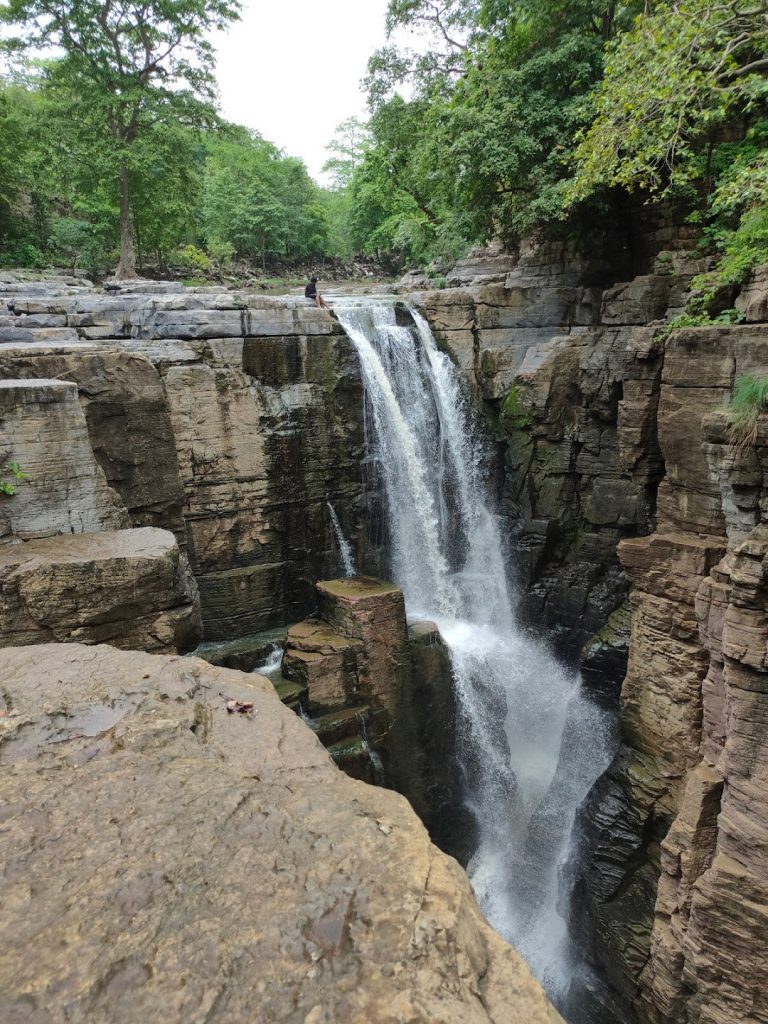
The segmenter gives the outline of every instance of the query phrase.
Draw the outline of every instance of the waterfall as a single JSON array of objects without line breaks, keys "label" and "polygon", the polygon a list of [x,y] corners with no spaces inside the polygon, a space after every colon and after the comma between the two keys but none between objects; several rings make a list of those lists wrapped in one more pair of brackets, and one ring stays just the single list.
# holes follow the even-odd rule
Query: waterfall
[{"label": "waterfall", "polygon": [[481,906],[494,927],[523,953],[555,999],[567,987],[570,959],[564,923],[557,912],[558,878],[576,808],[611,757],[609,726],[602,712],[581,694],[579,677],[559,664],[544,645],[516,623],[500,526],[486,493],[481,470],[484,449],[454,363],[438,348],[426,320],[413,308],[403,318],[392,300],[337,301],[335,311],[359,355],[366,395],[366,436],[382,482],[391,544],[390,573],[403,590],[409,617],[435,620],[450,653],[459,707],[460,752],[467,804],[477,823],[477,848],[467,868]]},{"label": "waterfall", "polygon": [[356,575],[353,553],[351,546],[344,533],[336,512],[332,505],[329,501],[327,504],[333,529],[346,577],[351,577]]}]

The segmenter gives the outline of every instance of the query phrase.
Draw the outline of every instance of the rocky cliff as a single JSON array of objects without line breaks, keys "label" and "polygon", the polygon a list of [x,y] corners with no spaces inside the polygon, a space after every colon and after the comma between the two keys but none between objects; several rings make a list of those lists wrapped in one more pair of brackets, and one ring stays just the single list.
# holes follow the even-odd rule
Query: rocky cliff
[{"label": "rocky cliff", "polygon": [[761,979],[768,915],[766,684],[766,435],[768,415],[760,416],[755,443],[738,446],[729,439],[727,403],[739,375],[768,376],[767,275],[759,272],[735,302],[745,321],[742,325],[666,331],[661,326],[681,310],[693,274],[704,268],[689,254],[685,234],[657,239],[667,247],[627,282],[591,275],[588,267],[557,252],[465,266],[445,291],[420,293],[418,297],[493,423],[503,458],[502,499],[518,561],[523,614],[554,635],[565,657],[582,656],[585,681],[612,701],[620,694],[622,749],[580,811],[568,884],[571,927],[584,958],[598,970],[575,978],[569,1013],[577,1020],[703,1023],[768,1020],[768,1002]]},{"label": "rocky cliff", "polygon": [[657,485],[664,471],[655,431],[662,354],[646,324],[680,312],[691,277],[704,266],[689,255],[687,231],[668,239],[666,228],[657,244],[680,246],[657,254],[641,276],[604,288],[594,282],[610,280],[608,268],[560,250],[529,249],[509,264],[471,262],[457,271],[452,289],[415,293],[438,335],[463,371],[481,406],[490,418],[501,448],[500,489],[520,589],[526,593],[524,612],[533,623],[547,626],[563,653],[572,658],[624,601],[628,589],[616,552],[619,539],[651,531]]},{"label": "rocky cliff", "polygon": [[[338,558],[328,520],[330,499],[347,525],[362,514],[362,397],[356,362],[335,319],[303,305],[204,292],[177,294],[152,285],[109,296],[67,280],[35,284],[9,280],[0,321],[0,465],[17,487],[0,498],[0,756],[2,762],[4,942],[0,946],[3,1021],[275,1021],[299,1023],[560,1020],[521,959],[483,921],[461,868],[434,848],[410,805],[394,792],[353,781],[353,775],[396,783],[439,832],[455,807],[450,681],[444,648],[432,623],[406,624],[402,592],[390,584],[359,578],[313,584]],[[312,610],[319,615],[288,629],[285,677],[278,683],[191,659],[146,655],[189,651],[202,639],[237,638],[234,644],[207,645],[208,656],[252,664],[271,641],[245,635]]]},{"label": "rocky cliff", "polygon": [[[725,406],[738,374],[768,375],[768,275],[760,273],[736,300],[745,323],[668,332],[659,328],[681,310],[693,274],[701,270],[686,233],[665,226],[637,260],[586,261],[552,250],[476,257],[458,268],[451,288],[415,294],[461,371],[496,439],[496,476],[524,615],[531,627],[549,632],[566,658],[582,660],[586,682],[609,704],[620,705],[623,746],[580,810],[563,898],[589,973],[575,977],[569,1012],[576,1021],[723,1024],[768,1022],[760,980],[768,901],[766,695],[768,428],[763,415],[753,444],[733,445]],[[314,582],[335,575],[339,563],[326,504],[331,500],[363,559],[372,557],[361,522],[369,496],[363,470],[362,390],[356,360],[335,319],[301,304],[205,290],[176,295],[157,285],[105,296],[76,282],[34,285],[9,281],[0,300],[0,457],[20,464],[28,479],[0,506],[0,599],[4,644],[78,641],[174,652],[194,647],[204,625],[208,640],[237,639],[272,625],[305,619],[288,637],[288,683],[310,696],[329,744],[351,749],[349,724],[366,707],[365,728],[376,732],[397,691],[405,724],[392,746],[394,760],[417,750],[411,796],[436,835],[456,792],[426,761],[450,758],[451,718],[440,645],[428,623],[406,633],[403,616],[392,618],[388,651],[327,601],[321,622],[304,616],[317,610]]]},{"label": "rocky cliff", "polygon": [[[0,531],[23,538],[147,525],[172,530],[186,555],[200,592],[206,639],[235,638],[302,617],[314,607],[313,581],[334,576],[340,563],[329,520],[329,500],[351,536],[360,537],[363,496],[362,394],[357,363],[342,328],[326,312],[296,300],[275,300],[247,294],[147,283],[104,295],[75,278],[33,282],[10,278],[0,284],[1,455],[21,466],[27,478],[14,500],[0,508]],[[77,507],[78,522],[64,523],[58,506]]]}]

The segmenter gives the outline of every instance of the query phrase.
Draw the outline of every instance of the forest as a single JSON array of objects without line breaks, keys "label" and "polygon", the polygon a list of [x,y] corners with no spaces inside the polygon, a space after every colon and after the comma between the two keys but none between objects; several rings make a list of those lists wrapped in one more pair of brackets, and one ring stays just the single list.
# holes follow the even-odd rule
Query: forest
[{"label": "forest", "polygon": [[217,274],[237,260],[264,269],[274,264],[367,256],[397,268],[426,267],[435,277],[473,246],[494,239],[510,246],[531,235],[582,240],[625,201],[672,206],[699,231],[701,248],[716,259],[722,281],[739,281],[768,256],[768,0],[630,0],[390,0],[386,24],[392,39],[413,38],[413,47],[391,44],[371,55],[366,82],[370,118],[346,120],[329,144],[329,188],[315,184],[304,165],[254,132],[222,120],[216,108],[214,55],[206,33],[237,21],[239,6],[230,0],[6,0],[0,4],[2,76],[0,80],[0,267],[54,265],[103,275],[116,265],[123,276],[139,273]]}]

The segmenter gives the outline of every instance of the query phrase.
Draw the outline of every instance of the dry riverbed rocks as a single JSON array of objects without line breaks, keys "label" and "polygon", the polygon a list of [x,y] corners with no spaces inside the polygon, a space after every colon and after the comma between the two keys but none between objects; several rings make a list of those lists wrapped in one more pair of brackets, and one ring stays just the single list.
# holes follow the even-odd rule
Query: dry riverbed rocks
[{"label": "dry riverbed rocks", "polygon": [[[0,963],[4,1023],[137,1024],[243,1022],[306,1024],[517,1024],[556,1024],[560,1019],[518,955],[492,931],[480,915],[466,877],[454,861],[437,851],[403,797],[351,780],[333,766],[328,755],[300,719],[282,706],[268,680],[188,659],[69,644],[6,649],[0,662],[0,760],[3,813],[0,868],[4,919]],[[229,701],[239,701],[246,713],[228,714]]]}]

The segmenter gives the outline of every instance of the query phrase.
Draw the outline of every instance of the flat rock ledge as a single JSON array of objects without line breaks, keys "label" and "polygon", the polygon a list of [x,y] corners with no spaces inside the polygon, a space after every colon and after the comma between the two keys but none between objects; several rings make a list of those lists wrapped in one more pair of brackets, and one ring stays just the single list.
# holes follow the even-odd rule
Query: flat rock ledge
[{"label": "flat rock ledge", "polygon": [[[432,846],[422,826],[402,796],[354,781],[338,770],[302,720],[282,706],[267,679],[211,666],[201,660],[68,644],[4,649],[0,666],[0,877],[3,911],[0,968],[3,1024],[137,1024],[243,1022],[302,1024],[485,1024],[555,1024],[561,1020],[521,959],[483,920],[460,866]],[[239,701],[244,710],[227,711],[227,701]]]}]

